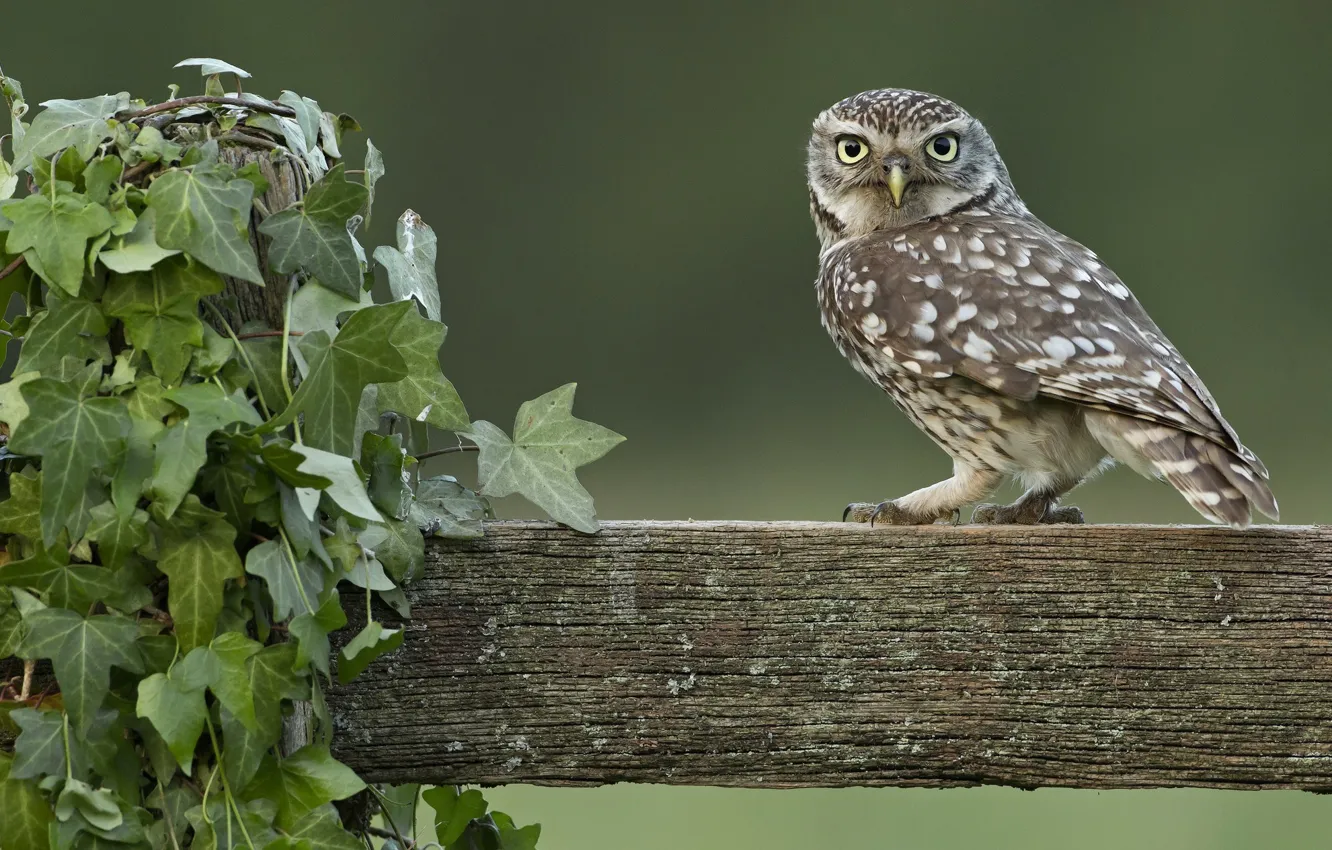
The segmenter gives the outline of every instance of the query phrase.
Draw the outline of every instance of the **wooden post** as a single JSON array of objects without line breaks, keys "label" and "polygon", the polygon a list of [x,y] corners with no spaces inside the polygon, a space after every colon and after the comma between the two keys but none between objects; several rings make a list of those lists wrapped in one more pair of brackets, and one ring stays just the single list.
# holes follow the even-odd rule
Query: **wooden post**
[{"label": "wooden post", "polygon": [[1223,528],[1120,526],[870,528],[845,524],[617,522],[588,537],[546,523],[489,523],[483,540],[432,542],[425,578],[408,589],[413,610],[404,647],[328,698],[336,727],[335,754],[370,781],[590,785],[621,781],[762,787],[871,785],[950,786],[985,784],[1103,788],[1182,786],[1332,790],[1332,528],[1264,526],[1241,532]]}]

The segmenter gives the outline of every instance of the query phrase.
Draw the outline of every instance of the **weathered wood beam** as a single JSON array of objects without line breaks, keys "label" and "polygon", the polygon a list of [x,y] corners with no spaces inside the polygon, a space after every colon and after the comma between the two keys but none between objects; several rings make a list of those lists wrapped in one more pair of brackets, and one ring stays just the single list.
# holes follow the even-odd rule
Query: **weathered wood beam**
[{"label": "weathered wood beam", "polygon": [[368,778],[381,781],[587,785],[622,781],[734,786],[991,785],[1104,788],[1183,786],[1332,790],[1332,528],[1263,526],[1242,533],[1222,528],[1119,526],[875,528],[819,523],[612,522],[597,536],[583,536],[544,523],[491,523],[483,540],[432,544],[425,578],[409,590],[414,609],[403,648],[330,697],[337,756]]}]

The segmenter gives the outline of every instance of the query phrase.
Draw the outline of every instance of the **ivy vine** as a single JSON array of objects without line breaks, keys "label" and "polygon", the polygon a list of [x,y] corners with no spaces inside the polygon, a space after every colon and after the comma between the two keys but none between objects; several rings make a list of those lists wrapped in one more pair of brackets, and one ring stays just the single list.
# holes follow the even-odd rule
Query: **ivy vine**
[{"label": "ivy vine", "polygon": [[[7,731],[13,751],[0,748],[0,850],[215,850],[353,850],[378,844],[411,850],[418,798],[433,807],[438,843],[449,850],[535,848],[540,826],[518,827],[473,788],[370,787],[329,753],[333,729],[323,698],[334,677],[344,684],[403,641],[403,631],[374,620],[374,596],[407,617],[406,586],[425,570],[425,537],[479,537],[491,498],[520,493],[560,522],[586,533],[598,529],[593,507],[574,470],[611,450],[623,437],[572,415],[574,384],[522,404],[511,435],[490,422],[473,422],[437,359],[443,339],[433,231],[411,210],[397,220],[395,244],[366,252],[357,239],[385,170],[382,153],[368,140],[363,167],[349,171],[340,148],[357,123],[289,90],[273,101],[243,89],[244,71],[217,59],[189,59],[177,66],[201,71],[204,93],[151,104],[124,94],[45,102],[32,119],[19,82],[0,74],[9,120],[9,160],[0,141],[0,305],[9,305],[0,334],[17,345],[17,360],[0,396],[0,683],[0,735]],[[280,285],[281,322],[239,322],[238,285],[265,285]],[[452,451],[477,451],[477,489],[446,476],[422,478],[419,460]],[[291,207],[271,210],[262,203],[276,166],[289,169],[307,189]],[[333,802],[370,794],[379,801],[378,821],[343,819]],[[298,706],[309,706],[311,731],[301,746],[284,743],[283,722]],[[361,627],[335,654],[329,639],[351,619]],[[386,300],[375,299],[376,266],[382,270]]]}]

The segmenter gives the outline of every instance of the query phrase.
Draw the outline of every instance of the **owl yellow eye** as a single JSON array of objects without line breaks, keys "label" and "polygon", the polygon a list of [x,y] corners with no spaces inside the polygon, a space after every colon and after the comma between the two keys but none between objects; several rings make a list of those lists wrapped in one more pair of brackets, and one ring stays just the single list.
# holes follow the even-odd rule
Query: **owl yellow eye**
[{"label": "owl yellow eye", "polygon": [[840,161],[846,164],[854,164],[863,159],[868,153],[868,147],[864,141],[854,136],[843,136],[837,140],[837,151]]},{"label": "owl yellow eye", "polygon": [[951,133],[944,133],[930,139],[926,144],[926,151],[932,158],[941,162],[949,162],[955,159],[958,153],[958,137]]}]

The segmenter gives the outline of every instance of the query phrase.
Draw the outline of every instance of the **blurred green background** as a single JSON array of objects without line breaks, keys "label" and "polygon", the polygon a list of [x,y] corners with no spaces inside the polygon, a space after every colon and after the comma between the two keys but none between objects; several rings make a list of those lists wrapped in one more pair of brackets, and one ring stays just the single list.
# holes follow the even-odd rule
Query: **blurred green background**
[{"label": "blurred green background", "polygon": [[[630,441],[582,474],[605,518],[836,519],[846,501],[891,497],[946,476],[949,461],[841,360],[819,326],[813,291],[817,247],[808,218],[801,160],[808,124],[822,107],[865,88],[896,86],[926,89],[958,101],[988,124],[1026,202],[1047,222],[1089,245],[1116,269],[1201,374],[1244,439],[1268,463],[1285,522],[1316,523],[1332,514],[1328,235],[1332,230],[1331,10],[1327,3],[1141,2],[471,3],[442,0],[184,3],[11,0],[4,5],[0,63],[35,101],[120,91],[164,99],[168,81],[196,90],[197,75],[170,67],[185,56],[219,56],[253,72],[248,88],[270,95],[289,87],[360,119],[387,159],[371,245],[391,240],[392,217],[411,205],[440,233],[439,269],[449,333],[444,362],[474,416],[509,425],[518,403],[572,379],[581,382],[576,412],[625,433]],[[543,821],[542,850],[655,850],[659,848],[1228,848],[1325,846],[1332,831],[1332,800],[1296,793],[856,790],[764,791],[618,786],[590,791],[508,787],[487,794],[520,822]],[[1116,470],[1076,495],[1092,521],[1195,522],[1199,519],[1171,489]],[[439,467],[466,475],[467,459]]]}]

